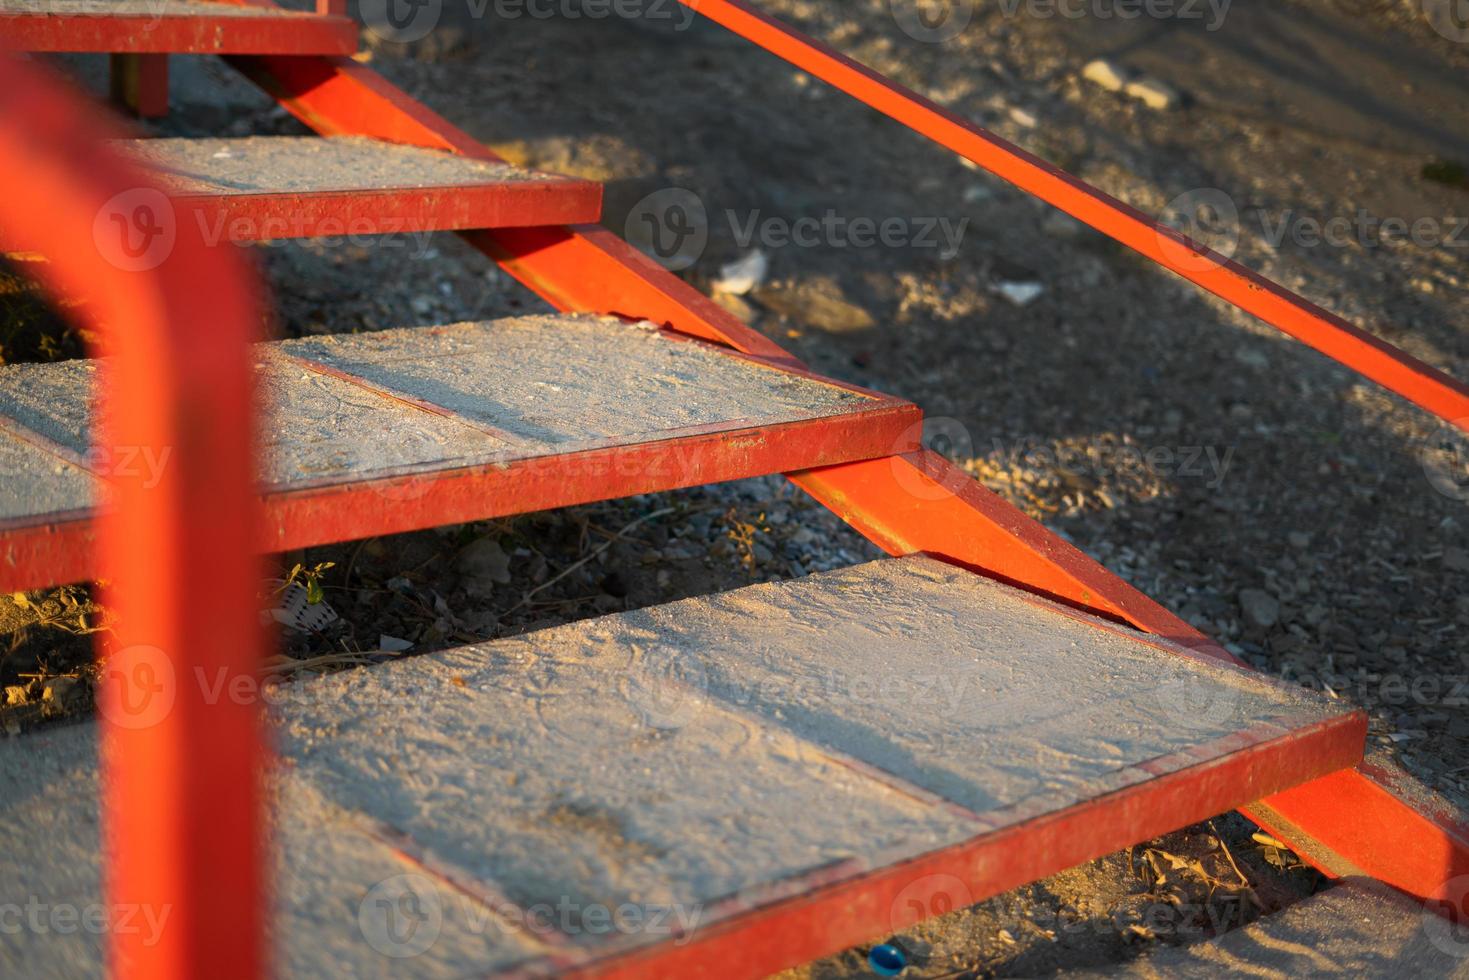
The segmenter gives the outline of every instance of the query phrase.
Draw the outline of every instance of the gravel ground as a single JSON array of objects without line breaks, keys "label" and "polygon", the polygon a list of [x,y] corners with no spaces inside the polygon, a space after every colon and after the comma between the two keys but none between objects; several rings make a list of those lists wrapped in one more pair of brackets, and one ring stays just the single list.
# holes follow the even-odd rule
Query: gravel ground
[{"label": "gravel ground", "polygon": [[[421,61],[380,46],[373,66],[515,162],[607,181],[606,225],[653,248],[670,188],[693,192],[706,214],[707,244],[680,274],[713,292],[725,264],[761,247],[769,272],[754,290],[715,296],[824,373],[915,399],[930,413],[932,441],[981,480],[1262,669],[1327,690],[1371,710],[1373,745],[1462,807],[1469,804],[1469,469],[1469,452],[1422,413],[805,77],[709,28],[680,33],[555,18],[471,22],[415,45]],[[1193,218],[1200,188],[1222,193],[1239,221],[1202,225],[1246,263],[1459,378],[1469,377],[1469,332],[1465,331],[1469,190],[1453,166],[1469,159],[1468,47],[1438,34],[1411,3],[1304,4],[1237,0],[1217,32],[1193,24],[1005,16],[983,4],[965,30],[940,44],[914,40],[881,0],[767,0],[762,6],[1149,213]],[[288,637],[294,658],[378,648],[384,634],[426,649],[859,561],[876,554],[862,539],[776,478],[322,548],[284,558],[283,569],[332,562],[319,579],[343,621],[327,635]],[[1285,904],[1317,881],[1232,815],[944,917],[903,937],[924,976],[1023,975],[1116,962],[1158,942],[1181,943]],[[255,249],[276,291],[281,334],[299,335],[505,315],[544,307],[451,236],[428,240],[282,245]],[[98,612],[76,594],[3,611],[14,648],[0,663],[4,684],[26,688],[5,716],[19,724],[85,707],[85,684],[46,694],[47,676],[79,674],[86,640],[33,626],[37,619],[92,625]],[[198,63],[176,82],[171,135],[301,131],[213,63]],[[967,222],[956,247],[858,247],[826,231],[812,247],[777,243],[769,229],[829,211],[841,219]],[[1171,86],[1180,104],[1161,112],[1082,79],[1082,65],[1100,56]],[[1382,246],[1356,230],[1358,213],[1437,222],[1422,242]],[[844,977],[864,971],[864,948],[793,973]],[[1314,243],[1310,226],[1338,216],[1349,220],[1348,240]],[[1177,881],[1148,872],[1149,851],[1187,858]],[[7,357],[75,354],[64,336],[58,347],[7,343]],[[1217,867],[1220,853],[1243,869],[1235,881]]]}]

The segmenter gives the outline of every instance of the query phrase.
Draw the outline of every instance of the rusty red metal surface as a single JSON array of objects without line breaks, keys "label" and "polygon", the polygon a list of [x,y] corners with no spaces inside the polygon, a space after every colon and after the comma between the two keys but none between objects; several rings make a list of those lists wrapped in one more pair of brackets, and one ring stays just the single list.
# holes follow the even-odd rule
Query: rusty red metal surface
[{"label": "rusty red metal surface", "polygon": [[[107,602],[115,615],[110,638],[98,648],[104,660],[98,695],[102,732],[102,804],[108,907],[168,911],[156,943],[137,929],[110,932],[109,967],[119,977],[258,976],[265,972],[263,843],[260,781],[265,758],[256,707],[227,698],[211,700],[194,680],[196,672],[228,686],[234,677],[253,676],[265,649],[254,599],[261,572],[255,550],[257,506],[250,491],[252,375],[247,346],[260,322],[257,301],[236,256],[184,231],[155,266],[137,267],[93,229],[98,218],[125,204],[147,180],[89,136],[105,129],[104,121],[35,68],[0,57],[0,169],[27,193],[0,195],[0,224],[34,230],[35,250],[48,258],[32,271],[54,294],[87,300],[81,309],[109,359],[102,396],[112,408],[100,435],[103,447],[169,447],[171,462],[152,485],[123,471],[109,476],[116,505],[97,530]],[[196,587],[207,572],[209,588]]]},{"label": "rusty red metal surface", "polygon": [[357,25],[346,16],[326,17],[283,10],[269,15],[240,16],[232,13],[197,15],[149,11],[141,4],[133,4],[128,13],[101,14],[0,12],[0,48],[14,51],[55,52],[241,54],[266,53],[281,55],[348,55],[357,49]]}]

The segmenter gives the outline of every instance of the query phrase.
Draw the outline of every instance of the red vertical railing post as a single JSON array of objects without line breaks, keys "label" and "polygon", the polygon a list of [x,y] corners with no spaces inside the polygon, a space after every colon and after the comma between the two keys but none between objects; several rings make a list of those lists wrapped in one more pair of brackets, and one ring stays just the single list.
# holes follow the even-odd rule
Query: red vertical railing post
[{"label": "red vertical railing post", "polygon": [[[252,442],[252,381],[248,344],[260,326],[256,296],[233,248],[208,248],[196,224],[175,219],[167,198],[94,137],[110,124],[33,67],[0,57],[0,165],[9,189],[0,198],[0,224],[23,228],[45,261],[30,266],[52,293],[83,301],[74,307],[101,339],[96,352],[105,356],[94,467],[105,476],[101,534],[108,604],[115,616],[97,695],[102,734],[102,808],[111,973],[124,977],[247,977],[265,973],[262,786],[264,755],[253,681],[264,643],[254,597],[259,583]],[[122,928],[151,915],[159,930]]]}]

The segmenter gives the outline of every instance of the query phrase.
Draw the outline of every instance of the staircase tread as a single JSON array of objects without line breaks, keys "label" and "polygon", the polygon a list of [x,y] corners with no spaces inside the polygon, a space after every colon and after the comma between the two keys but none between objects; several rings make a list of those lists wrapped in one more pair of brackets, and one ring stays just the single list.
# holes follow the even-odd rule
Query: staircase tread
[{"label": "staircase tread", "polygon": [[[1088,857],[1053,843],[1027,847],[1007,833],[1044,827],[1085,807],[1090,847],[1124,847],[1137,819],[1190,822],[1189,806],[1235,806],[1277,789],[1274,763],[1293,757],[1297,782],[1350,764],[1362,751],[1361,718],[1335,701],[1212,662],[925,557],[894,559],[576,623],[285,686],[270,701],[284,781],[300,783],[407,856],[433,902],[468,893],[510,914],[559,902],[578,909],[632,905],[677,910],[696,938],[737,924],[794,894],[857,888],[872,874],[899,874],[932,853],[986,840],[1000,843],[1037,878]],[[574,922],[533,938],[565,962],[620,954],[675,935],[596,933]],[[898,929],[902,894],[874,905],[852,899],[840,917],[848,943]],[[1200,774],[1199,790],[1177,794],[1176,811],[1157,816],[1128,797],[1144,784],[1186,770]],[[962,866],[974,901],[1008,886],[1006,861],[988,852]],[[7,865],[51,861],[51,852],[0,848],[0,875],[39,882],[47,871]],[[6,801],[22,794],[0,794],[0,826],[43,819]],[[333,907],[355,917],[366,890],[346,884]],[[445,974],[465,964],[430,951],[414,963]],[[0,748],[0,787],[24,764],[14,749]],[[1333,732],[1331,751],[1306,758],[1309,733]],[[1251,756],[1247,767],[1221,765],[1239,752]]]},{"label": "staircase tread", "polygon": [[[395,235],[405,255],[420,256],[426,248],[428,232],[586,224],[599,220],[603,188],[597,182],[528,170],[508,163],[361,137],[309,137],[171,138],[112,140],[111,144],[149,171],[157,190],[141,189],[119,197],[98,228],[99,244],[119,251],[108,256],[123,263],[167,256],[179,224],[196,226],[208,244],[311,237],[358,240],[367,235]],[[25,251],[33,246],[22,230],[0,229],[0,251]]]},{"label": "staircase tread", "polygon": [[255,136],[230,138],[159,138],[110,141],[155,171],[165,191],[177,194],[243,195],[267,192],[297,193],[394,188],[464,187],[505,183],[572,183],[569,178],[529,171],[501,161],[481,160],[441,150],[398,144],[361,136]]},{"label": "staircase tread", "polygon": [[358,26],[351,17],[252,4],[204,2],[200,0],[0,0],[1,46],[25,51],[208,54],[352,55],[358,47]]},{"label": "staircase tread", "polygon": [[[682,340],[611,316],[535,315],[508,319],[308,338],[258,345],[255,361],[267,411],[261,431],[262,479],[270,506],[301,516],[310,495],[345,488],[372,494],[387,524],[354,536],[516,513],[535,507],[542,492],[617,495],[734,479],[907,451],[917,446],[918,410],[906,402],[766,364],[702,342]],[[0,365],[0,456],[11,463],[0,477],[0,539],[94,506],[96,487],[85,475],[167,465],[166,448],[103,458],[90,450],[93,383],[100,361]],[[486,481],[484,494],[465,491],[449,503],[459,509],[436,520],[430,482],[462,477]],[[267,547],[302,547],[284,540],[264,542]],[[519,486],[529,496],[505,496]]]},{"label": "staircase tread", "polygon": [[291,10],[286,8],[193,0],[0,0],[0,16],[24,14],[28,15],[106,17],[214,17],[315,19],[321,16],[312,11]]}]

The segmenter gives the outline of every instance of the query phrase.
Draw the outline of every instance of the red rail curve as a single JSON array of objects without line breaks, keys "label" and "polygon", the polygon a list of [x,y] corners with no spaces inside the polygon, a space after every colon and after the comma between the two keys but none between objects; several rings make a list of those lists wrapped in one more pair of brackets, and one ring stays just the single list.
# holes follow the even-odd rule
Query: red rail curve
[{"label": "red rail curve", "polygon": [[29,266],[52,293],[81,299],[86,323],[102,339],[94,353],[105,355],[99,448],[147,448],[169,461],[155,483],[124,465],[110,473],[100,539],[108,604],[116,615],[111,638],[97,646],[105,666],[97,697],[102,727],[102,809],[106,856],[106,908],[122,913],[147,909],[166,919],[156,944],[141,930],[110,931],[109,971],[119,977],[258,976],[266,972],[261,774],[264,760],[257,705],[227,695],[232,677],[253,676],[265,646],[253,597],[258,589],[252,455],[252,378],[247,345],[260,326],[257,298],[233,249],[208,249],[192,222],[173,222],[164,196],[94,138],[116,127],[35,68],[5,56],[0,59],[0,171],[20,193],[0,194],[0,225],[26,230],[35,250],[47,259]]}]

